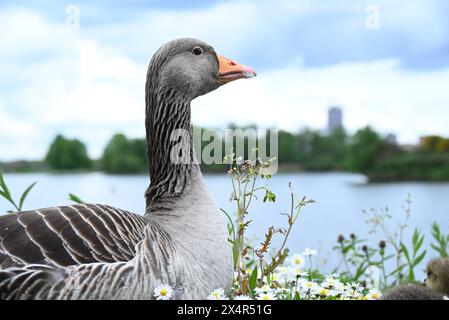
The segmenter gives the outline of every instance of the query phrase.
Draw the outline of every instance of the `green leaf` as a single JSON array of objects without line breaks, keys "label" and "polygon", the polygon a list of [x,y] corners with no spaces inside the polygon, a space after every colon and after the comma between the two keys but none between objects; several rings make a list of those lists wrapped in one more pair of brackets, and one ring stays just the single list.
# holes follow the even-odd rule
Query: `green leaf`
[{"label": "green leaf", "polygon": [[416,279],[415,278],[414,272],[412,267],[409,268],[409,273],[408,278],[409,282],[412,282]]},{"label": "green leaf", "polygon": [[421,247],[423,243],[424,237],[423,235],[420,240],[418,242],[415,249],[415,253],[417,253]]},{"label": "green leaf", "polygon": [[4,193],[1,189],[0,191],[0,195],[6,199],[7,199],[7,197],[6,193]]},{"label": "green leaf", "polygon": [[263,202],[267,202],[265,201],[271,202],[275,202],[276,200],[276,196],[272,191],[268,190],[266,190],[266,193],[263,199]]},{"label": "green leaf", "polygon": [[69,194],[69,200],[70,200],[76,203],[81,204],[83,204],[86,203],[77,196],[73,194]]},{"label": "green leaf", "polygon": [[3,190],[2,195],[9,200],[11,200],[11,195],[9,190],[6,184],[4,179],[3,172],[0,172],[0,188]]},{"label": "green leaf", "polygon": [[415,244],[417,242],[419,235],[419,233],[417,229],[415,229],[413,233],[412,239],[412,243]]},{"label": "green leaf", "polygon": [[257,266],[255,266],[253,272],[252,272],[249,284],[251,290],[254,290],[256,286],[257,281],[258,271]]},{"label": "green leaf", "polygon": [[414,266],[420,265],[419,264],[424,258],[426,254],[427,250],[426,250],[419,256],[418,256],[414,262]]},{"label": "green leaf", "polygon": [[38,182],[34,182],[24,191],[20,199],[19,206],[20,211],[22,211],[22,209],[24,202],[27,197],[29,193],[37,183]]},{"label": "green leaf", "polygon": [[410,258],[408,251],[408,250],[405,245],[401,242],[401,248],[409,264],[410,264],[411,261]]}]

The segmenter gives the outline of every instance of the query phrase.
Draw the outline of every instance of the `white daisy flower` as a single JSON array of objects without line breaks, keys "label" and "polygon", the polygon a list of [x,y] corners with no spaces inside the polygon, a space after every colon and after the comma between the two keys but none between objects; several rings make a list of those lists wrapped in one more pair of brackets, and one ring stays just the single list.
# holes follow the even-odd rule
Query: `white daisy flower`
[{"label": "white daisy flower", "polygon": [[270,292],[265,292],[267,293],[262,293],[258,295],[257,300],[277,300],[276,295],[275,297],[274,293]]},{"label": "white daisy flower", "polygon": [[303,271],[299,268],[290,268],[290,276],[294,279],[296,279],[298,277],[307,277],[309,275],[308,272],[305,272]]},{"label": "white daisy flower", "polygon": [[173,296],[173,290],[170,285],[165,284],[161,284],[163,285],[160,285],[154,289],[154,297],[158,300],[168,300],[172,298]]},{"label": "white daisy flower", "polygon": [[301,291],[307,292],[311,294],[315,294],[320,287],[319,288],[318,284],[314,281],[303,280],[298,282]]},{"label": "white daisy flower", "polygon": [[360,292],[353,290],[350,289],[350,290],[344,292],[343,295],[344,298],[347,299],[351,300],[352,299],[359,299],[363,298],[363,296]]},{"label": "white daisy flower", "polygon": [[350,283],[346,286],[348,290],[360,291],[361,289],[361,288],[360,284],[355,282],[352,282]]},{"label": "white daisy flower", "polygon": [[325,298],[329,296],[333,296],[331,294],[331,290],[330,290],[326,288],[322,287],[316,290],[316,294],[323,298]]},{"label": "white daisy flower", "polygon": [[283,266],[278,266],[275,270],[276,273],[280,275],[287,274],[289,270],[287,267]]},{"label": "white daisy flower", "polygon": [[255,288],[255,290],[256,294],[267,293],[267,292],[271,292],[271,288],[267,285],[265,284],[261,287],[259,287]]},{"label": "white daisy flower", "polygon": [[226,297],[223,289],[221,288],[217,288],[219,289],[215,289],[207,298],[207,300],[226,300]]},{"label": "white daisy flower", "polygon": [[300,269],[304,266],[305,262],[305,261],[304,257],[300,254],[294,254],[291,258],[290,260],[291,264],[294,268]]},{"label": "white daisy flower", "polygon": [[302,255],[307,256],[313,256],[317,255],[318,251],[317,253],[317,250],[306,247],[302,254]]},{"label": "white daisy flower", "polygon": [[370,289],[367,295],[368,299],[371,300],[375,300],[379,299],[382,295],[382,294],[379,290],[374,288],[375,289]]}]

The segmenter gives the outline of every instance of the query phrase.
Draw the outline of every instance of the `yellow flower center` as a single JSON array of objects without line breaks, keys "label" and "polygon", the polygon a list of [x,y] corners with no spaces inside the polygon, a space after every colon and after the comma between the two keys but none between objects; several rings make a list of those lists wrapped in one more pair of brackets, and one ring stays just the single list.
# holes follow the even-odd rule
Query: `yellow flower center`
[{"label": "yellow flower center", "polygon": [[166,296],[168,292],[167,289],[163,288],[160,290],[160,295],[162,296]]},{"label": "yellow flower center", "polygon": [[296,259],[295,262],[295,264],[300,264],[301,262],[301,260],[300,259]]},{"label": "yellow flower center", "polygon": [[323,296],[327,296],[328,292],[326,289],[322,289],[324,290],[321,290],[320,295]]},{"label": "yellow flower center", "polygon": [[377,299],[378,298],[378,294],[377,293],[373,293],[372,295],[371,293],[371,297],[374,299]]},{"label": "yellow flower center", "polygon": [[262,300],[270,300],[270,297],[268,295],[264,295],[262,298]]}]

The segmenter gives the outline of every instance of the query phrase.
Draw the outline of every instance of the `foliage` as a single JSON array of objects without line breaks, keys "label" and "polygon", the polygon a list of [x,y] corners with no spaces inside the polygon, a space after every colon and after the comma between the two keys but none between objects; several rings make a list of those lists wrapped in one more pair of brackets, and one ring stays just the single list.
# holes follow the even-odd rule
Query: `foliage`
[{"label": "foliage", "polygon": [[[281,213],[287,219],[287,228],[278,228],[271,226],[267,231],[261,244],[255,248],[246,238],[246,231],[251,222],[248,218],[250,204],[256,199],[259,192],[264,193],[263,202],[276,202],[276,195],[266,186],[257,186],[258,178],[267,179],[271,177],[269,171],[270,163],[262,163],[258,158],[254,161],[244,160],[233,155],[226,157],[225,161],[231,165],[228,174],[231,179],[232,188],[231,201],[236,205],[235,221],[227,211],[223,210],[229,220],[229,240],[233,246],[235,276],[234,285],[228,294],[219,288],[210,294],[209,299],[256,299],[263,300],[284,299],[291,300],[314,299],[374,299],[380,297],[381,293],[375,289],[369,290],[354,282],[350,283],[344,283],[335,275],[324,276],[319,271],[312,268],[312,260],[311,256],[316,254],[316,250],[306,249],[303,254],[309,258],[309,271],[302,270],[303,257],[299,254],[293,255],[288,261],[289,251],[286,247],[287,241],[303,207],[315,201],[304,198],[298,199],[290,186],[290,208],[288,213]],[[275,235],[281,236],[282,241],[279,249],[272,251],[271,259],[267,259]]]},{"label": "foliage", "polygon": [[420,180],[445,181],[449,180],[449,154],[434,153],[415,151],[411,151],[397,156],[388,158],[375,164],[367,173],[371,181],[412,180]]},{"label": "foliage", "polygon": [[148,165],[146,153],[146,143],[144,139],[127,139],[125,135],[121,134],[116,134],[109,142],[106,147],[102,159],[102,167],[105,172],[110,173],[135,173],[146,172],[148,169]]},{"label": "foliage", "polygon": [[58,135],[54,140],[51,145],[48,152],[46,157],[46,161],[48,165],[51,169],[60,170],[64,170],[87,169],[91,167],[92,163],[88,156],[86,148],[83,143],[76,139],[72,140],[67,139],[61,135]]},{"label": "foliage", "polygon": [[[35,182],[29,185],[23,192],[21,196],[18,205],[13,199],[11,193],[4,179],[3,172],[0,171],[0,196],[4,198],[6,200],[13,205],[14,209],[18,212],[21,212],[25,201],[30,192],[34,187],[37,183],[38,182]],[[12,212],[14,211],[10,211],[8,212]]]},{"label": "foliage", "polygon": [[69,200],[70,200],[78,204],[84,204],[85,202],[79,197],[78,196],[71,193],[69,195]]},{"label": "foliage", "polygon": [[441,233],[439,225],[437,223],[433,223],[432,226],[432,234],[434,241],[433,245],[431,243],[431,248],[435,250],[441,257],[448,257],[449,245],[449,234],[445,235]]},{"label": "foliage", "polygon": [[449,152],[449,139],[444,138],[439,136],[431,135],[433,136],[426,136],[422,138],[420,142],[420,146],[423,150],[433,152],[438,152],[440,153],[445,152]]},{"label": "foliage", "polygon": [[369,171],[374,165],[376,160],[376,156],[380,153],[382,146],[383,141],[379,134],[377,133],[369,127],[367,127],[357,131],[351,140],[352,140],[348,148],[348,168],[353,171],[358,172],[365,173]]},{"label": "foliage", "polygon": [[[403,221],[392,230],[388,225],[393,216],[388,208],[364,210],[367,217],[366,223],[371,226],[370,234],[381,231],[385,239],[379,242],[378,246],[370,246],[368,240],[358,238],[355,234],[351,234],[348,240],[341,234],[338,238],[338,245],[333,248],[342,256],[342,263],[333,271],[340,272],[343,279],[358,281],[365,277],[364,281],[373,281],[373,285],[382,289],[417,281],[415,274],[416,270],[420,268],[429,251],[423,248],[424,236],[417,228],[413,232],[410,241],[405,241],[404,236],[411,214],[411,200],[409,195],[403,207]],[[438,224],[434,223],[432,227],[432,234],[434,242],[430,247],[441,257],[446,257],[448,251],[449,235],[442,234]],[[392,270],[388,269],[390,265],[394,266]],[[343,270],[339,269],[343,266]]]}]

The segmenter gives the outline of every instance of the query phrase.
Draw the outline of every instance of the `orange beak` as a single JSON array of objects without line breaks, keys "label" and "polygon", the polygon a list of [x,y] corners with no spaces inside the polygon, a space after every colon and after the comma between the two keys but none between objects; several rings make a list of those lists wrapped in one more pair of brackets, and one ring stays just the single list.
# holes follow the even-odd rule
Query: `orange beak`
[{"label": "orange beak", "polygon": [[219,64],[219,80],[220,84],[225,84],[229,82],[243,78],[251,78],[256,76],[257,74],[255,70],[249,67],[242,65],[222,56],[218,55],[217,56]]}]

